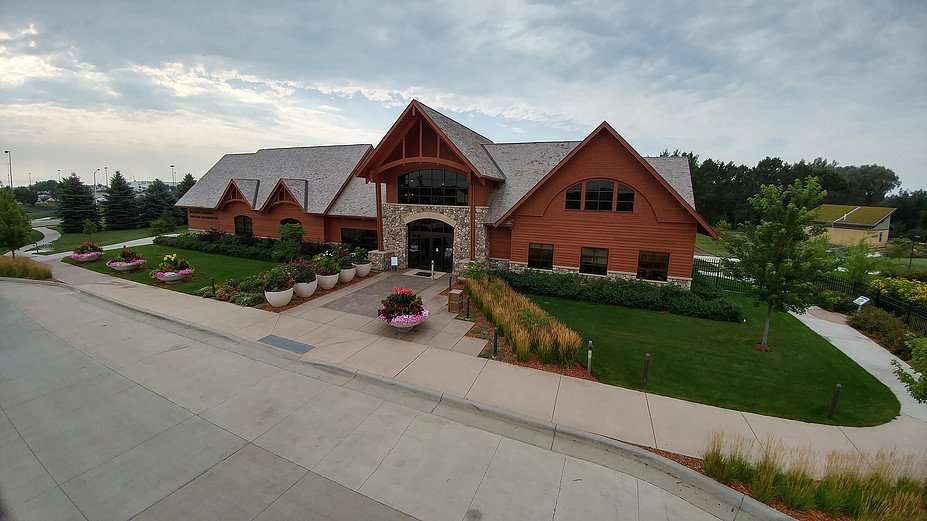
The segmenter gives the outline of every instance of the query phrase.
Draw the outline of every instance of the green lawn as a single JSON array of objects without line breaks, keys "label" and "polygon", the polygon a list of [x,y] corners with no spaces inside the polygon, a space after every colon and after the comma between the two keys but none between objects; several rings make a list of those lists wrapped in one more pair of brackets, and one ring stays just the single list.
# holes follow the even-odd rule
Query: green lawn
[{"label": "green lawn", "polygon": [[[644,354],[651,353],[648,391],[721,407],[811,422],[858,426],[876,425],[889,421],[899,413],[900,404],[890,390],[824,339],[787,313],[776,313],[772,320],[769,343],[773,352],[760,352],[753,347],[761,338],[765,310],[753,306],[751,300],[743,295],[732,294],[728,297],[744,307],[747,323],[728,323],[612,306],[534,296],[530,297],[549,312],[594,343],[593,371],[602,382],[640,390]],[[842,383],[842,392],[835,419],[827,420],[827,413],[834,386]]]},{"label": "green lawn", "polygon": [[26,205],[23,207],[26,212],[29,219],[32,220],[47,217],[55,217],[55,210],[56,206],[53,204],[39,203],[35,206]]},{"label": "green lawn", "polygon": [[701,234],[696,234],[696,248],[703,250],[715,256],[724,257],[728,255],[728,253],[721,241]]},{"label": "green lawn", "polygon": [[[100,231],[92,235],[92,239],[95,244],[102,246],[117,244],[152,236],[151,229],[146,227],[137,229]],[[87,234],[79,233],[68,233],[63,235],[53,243],[55,249],[44,253],[56,253],[72,251],[83,242],[88,240]],[[186,226],[178,226],[177,232],[186,230]],[[60,226],[55,228],[60,230]]]},{"label": "green lawn", "polygon": [[[214,277],[217,285],[230,278],[238,280],[247,276],[252,275],[276,265],[272,262],[230,257],[213,254],[154,245],[149,245],[131,248],[148,260],[148,264],[140,271],[118,275],[125,279],[148,284],[158,282],[149,276],[149,271],[157,267],[166,254],[177,253],[179,257],[184,259],[196,269],[194,276],[190,281],[171,285],[170,289],[191,294],[202,288],[211,284],[211,278]],[[106,260],[117,252],[109,250],[100,261],[89,263],[79,263],[68,258],[63,261],[99,272],[111,275],[117,273],[105,265]]]},{"label": "green lawn", "polygon": [[[907,269],[909,264],[909,258],[907,257],[895,259],[893,258],[883,256],[883,259],[887,262],[902,268]],[[912,269],[927,269],[927,258],[914,258],[910,260]]]},{"label": "green lawn", "polygon": [[[32,246],[31,245],[45,237],[43,233],[33,229],[30,232],[29,244],[23,247],[27,249]],[[9,250],[5,248],[0,248],[0,255],[5,255]]]}]

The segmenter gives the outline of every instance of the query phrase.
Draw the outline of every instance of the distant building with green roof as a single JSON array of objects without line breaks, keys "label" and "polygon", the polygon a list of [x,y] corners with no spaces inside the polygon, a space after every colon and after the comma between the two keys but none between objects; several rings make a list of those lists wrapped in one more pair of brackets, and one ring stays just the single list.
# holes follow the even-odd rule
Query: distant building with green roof
[{"label": "distant building with green roof", "polygon": [[888,244],[891,214],[897,209],[886,207],[875,207],[848,205],[823,204],[814,210],[816,215],[815,223],[826,226],[829,243],[836,245],[849,245],[856,244],[861,239],[865,239],[876,247],[884,247]]}]

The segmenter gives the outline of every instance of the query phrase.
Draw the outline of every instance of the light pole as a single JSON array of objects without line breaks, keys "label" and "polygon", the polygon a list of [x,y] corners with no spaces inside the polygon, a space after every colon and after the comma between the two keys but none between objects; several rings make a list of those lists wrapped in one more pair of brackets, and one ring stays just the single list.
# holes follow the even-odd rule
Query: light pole
[{"label": "light pole", "polygon": [[98,168],[94,171],[93,176],[93,185],[94,203],[96,206],[97,198],[96,200],[97,194],[97,188],[96,175],[99,170],[101,169]]},{"label": "light pole", "polygon": [[11,190],[13,188],[12,167],[12,156],[11,151],[5,149],[4,153],[9,155],[9,186]]},{"label": "light pole", "polygon": [[175,165],[170,165],[172,177],[172,190],[175,185],[175,176],[174,171]]},{"label": "light pole", "polygon": [[28,172],[29,186],[30,188],[32,184],[31,176],[31,172]]},{"label": "light pole", "polygon": [[908,269],[911,270],[913,258],[913,254],[915,249],[916,241],[918,241],[922,238],[919,236],[915,236],[912,240],[912,242],[911,249],[909,257],[909,264]]},{"label": "light pole", "polygon": [[60,184],[61,180],[61,170],[59,169],[57,169],[58,175],[58,181]]}]

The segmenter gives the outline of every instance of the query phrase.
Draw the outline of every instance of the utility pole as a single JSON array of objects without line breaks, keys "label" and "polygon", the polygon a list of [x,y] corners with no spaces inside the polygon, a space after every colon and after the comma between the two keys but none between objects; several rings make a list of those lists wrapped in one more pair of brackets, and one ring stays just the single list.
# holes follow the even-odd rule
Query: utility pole
[{"label": "utility pole", "polygon": [[13,187],[12,166],[12,156],[11,151],[5,149],[4,153],[9,155],[9,186],[11,190]]}]

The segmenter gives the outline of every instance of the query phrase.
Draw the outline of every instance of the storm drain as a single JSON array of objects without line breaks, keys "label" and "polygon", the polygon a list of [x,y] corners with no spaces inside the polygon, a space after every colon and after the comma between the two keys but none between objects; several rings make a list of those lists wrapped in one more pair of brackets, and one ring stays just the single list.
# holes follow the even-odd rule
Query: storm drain
[{"label": "storm drain", "polygon": [[258,340],[261,342],[271,346],[283,349],[300,354],[304,354],[314,348],[315,346],[273,335],[268,335]]}]

